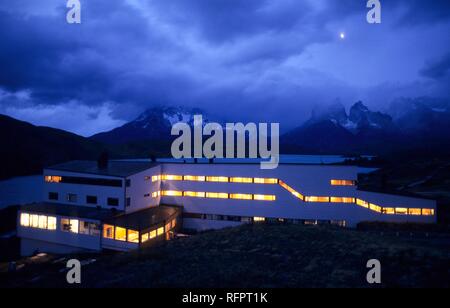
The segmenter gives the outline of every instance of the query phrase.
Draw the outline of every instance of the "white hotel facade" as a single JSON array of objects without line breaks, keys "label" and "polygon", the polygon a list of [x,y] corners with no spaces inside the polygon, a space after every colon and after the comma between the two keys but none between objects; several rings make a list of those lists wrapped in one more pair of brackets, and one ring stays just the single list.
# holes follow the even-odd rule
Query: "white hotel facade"
[{"label": "white hotel facade", "polygon": [[262,170],[258,161],[217,160],[213,162],[203,161],[183,161],[163,160],[153,163],[146,161],[110,161],[107,168],[99,168],[95,161],[74,161],[47,168],[44,172],[44,203],[22,206],[18,214],[18,235],[21,239],[22,255],[28,255],[38,252],[68,253],[87,250],[96,251],[107,249],[127,251],[160,240],[170,238],[179,229],[205,230],[236,226],[246,223],[267,222],[314,224],[321,223],[352,227],[363,221],[436,223],[436,202],[432,200],[360,190],[357,184],[358,174],[374,170],[346,164],[339,164],[340,160],[315,157],[316,161],[310,159],[287,163],[281,162],[277,169]]}]

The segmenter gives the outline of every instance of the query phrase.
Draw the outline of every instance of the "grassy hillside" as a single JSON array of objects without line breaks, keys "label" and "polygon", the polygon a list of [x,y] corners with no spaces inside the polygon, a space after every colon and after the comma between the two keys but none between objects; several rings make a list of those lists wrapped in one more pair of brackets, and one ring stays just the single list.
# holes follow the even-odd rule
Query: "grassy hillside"
[{"label": "grassy hillside", "polygon": [[[139,252],[97,256],[78,256],[83,260],[94,258],[98,261],[83,267],[82,287],[289,287],[373,287],[366,283],[366,262],[370,259],[380,259],[382,267],[382,287],[450,286],[450,236],[441,234],[426,235],[415,233],[412,237],[407,233],[398,237],[395,232],[388,233],[350,230],[321,226],[283,225],[246,225],[241,227],[210,232],[171,241],[158,247],[147,248]],[[53,262],[51,258],[43,264],[28,265],[16,274],[1,274],[0,285],[41,287],[48,286],[65,286],[65,275],[59,272],[64,266],[63,262]]]}]

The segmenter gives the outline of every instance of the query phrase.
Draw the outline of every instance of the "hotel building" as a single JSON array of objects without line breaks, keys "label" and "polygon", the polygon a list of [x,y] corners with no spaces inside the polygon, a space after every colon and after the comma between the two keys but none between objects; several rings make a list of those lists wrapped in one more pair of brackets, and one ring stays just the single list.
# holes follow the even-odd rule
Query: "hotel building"
[{"label": "hotel building", "polygon": [[68,253],[82,251],[99,251],[106,249],[125,251],[172,237],[178,229],[205,230],[236,226],[247,223],[277,222],[288,223],[316,224],[320,223],[354,227],[360,222],[369,221],[436,223],[436,202],[428,199],[358,190],[358,175],[375,170],[342,163],[344,159],[311,158],[281,162],[277,169],[261,170],[259,161],[245,160],[189,160],[129,161],[109,161],[108,166],[100,169],[95,161],[74,161],[46,168],[43,175],[44,184],[44,203],[21,206],[18,216],[18,235],[21,239],[22,255],[30,255],[36,252]]}]

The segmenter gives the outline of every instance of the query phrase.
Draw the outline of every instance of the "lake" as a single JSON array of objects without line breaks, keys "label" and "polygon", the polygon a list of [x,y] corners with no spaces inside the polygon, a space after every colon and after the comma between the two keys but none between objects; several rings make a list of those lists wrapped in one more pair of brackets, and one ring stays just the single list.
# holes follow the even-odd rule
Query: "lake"
[{"label": "lake", "polygon": [[29,176],[17,177],[3,181],[0,181],[0,209],[4,208],[10,205],[21,204],[25,204],[35,202],[39,202],[43,200],[43,180],[42,175],[35,175]]}]

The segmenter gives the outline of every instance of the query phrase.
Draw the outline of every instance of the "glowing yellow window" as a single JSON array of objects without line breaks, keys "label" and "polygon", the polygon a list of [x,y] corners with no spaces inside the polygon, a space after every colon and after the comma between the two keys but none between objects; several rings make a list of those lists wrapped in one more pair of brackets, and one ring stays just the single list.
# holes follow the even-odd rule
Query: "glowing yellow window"
[{"label": "glowing yellow window", "polygon": [[154,182],[155,182],[161,179],[161,176],[159,175],[154,175],[151,177],[151,181]]},{"label": "glowing yellow window", "polygon": [[32,214],[34,215],[30,215],[30,226],[34,228],[38,228],[39,224],[39,217],[40,216]]},{"label": "glowing yellow window", "polygon": [[236,199],[251,200],[252,198],[252,194],[231,194],[229,195],[231,199]]},{"label": "glowing yellow window", "polygon": [[45,182],[52,183],[60,183],[62,181],[62,177],[60,176],[45,176]]},{"label": "glowing yellow window", "polygon": [[114,239],[114,226],[105,224],[103,227],[103,237],[105,238]]},{"label": "glowing yellow window", "polygon": [[395,208],[395,210],[396,214],[403,215],[407,215],[408,211],[408,209],[406,208]]},{"label": "glowing yellow window", "polygon": [[57,222],[56,217],[50,216],[48,217],[47,228],[49,230],[56,230],[57,224]]},{"label": "glowing yellow window", "polygon": [[356,199],[356,204],[365,208],[368,208],[369,207],[369,203],[368,202],[361,199]]},{"label": "glowing yellow window", "polygon": [[126,241],[127,233],[125,228],[115,226],[115,240],[122,241]]},{"label": "glowing yellow window", "polygon": [[206,180],[210,182],[229,182],[229,178],[228,177],[218,176],[210,176],[206,177]]},{"label": "glowing yellow window", "polygon": [[197,176],[185,175],[184,178],[185,181],[205,181],[206,177],[204,176]]},{"label": "glowing yellow window", "polygon": [[181,191],[174,191],[168,190],[170,191],[163,191],[162,190],[161,195],[166,196],[182,196],[183,194],[183,192]]},{"label": "glowing yellow window", "polygon": [[183,176],[181,175],[162,175],[161,178],[163,180],[175,181],[179,181],[183,180]]},{"label": "glowing yellow window", "polygon": [[388,214],[391,215],[395,214],[395,208],[383,208],[382,211],[384,214]]},{"label": "glowing yellow window", "polygon": [[255,194],[253,197],[254,200],[268,201],[272,201],[276,200],[276,196],[274,195],[263,195]]},{"label": "glowing yellow window", "polygon": [[79,220],[75,219],[70,219],[71,230],[69,230],[73,233],[78,233],[79,231]]},{"label": "glowing yellow window", "polygon": [[253,181],[254,183],[261,184],[276,184],[278,183],[278,179],[272,178],[254,178]]},{"label": "glowing yellow window", "polygon": [[205,192],[199,192],[186,191],[182,194],[185,196],[192,197],[205,197]]},{"label": "glowing yellow window", "polygon": [[22,226],[29,227],[30,225],[30,215],[27,213],[21,213],[20,220],[20,225]]},{"label": "glowing yellow window", "polygon": [[333,179],[330,181],[331,185],[336,186],[353,186],[355,185],[355,181],[351,180],[339,180]]},{"label": "glowing yellow window", "polygon": [[265,218],[263,217],[254,217],[253,220],[255,222],[264,222],[265,220]]},{"label": "glowing yellow window", "polygon": [[381,207],[377,205],[370,203],[369,206],[370,210],[380,213],[381,213]]},{"label": "glowing yellow window", "polygon": [[128,237],[127,238],[128,242],[137,243],[139,242],[139,232],[134,230],[127,230]]},{"label": "glowing yellow window", "polygon": [[149,234],[149,238],[152,239],[156,237],[157,235],[157,230],[152,230]]},{"label": "glowing yellow window", "polygon": [[346,197],[331,197],[330,200],[332,203],[355,203],[355,199],[354,198]]},{"label": "glowing yellow window", "polygon": [[157,236],[164,234],[164,227],[161,227],[156,230],[157,232]]},{"label": "glowing yellow window", "polygon": [[146,234],[142,234],[141,238],[141,242],[143,243],[149,240],[149,233],[144,233]]},{"label": "glowing yellow window", "polygon": [[419,208],[409,208],[408,210],[408,214],[411,215],[417,216],[421,215],[421,209]]},{"label": "glowing yellow window", "polygon": [[230,182],[237,183],[253,183],[253,178],[241,177],[231,177],[230,180]]},{"label": "glowing yellow window", "polygon": [[295,191],[293,191],[292,194],[293,195],[298,198],[304,200],[304,196],[301,194]]},{"label": "glowing yellow window", "polygon": [[39,215],[38,222],[38,227],[41,229],[47,229],[47,216],[41,215]]},{"label": "glowing yellow window", "polygon": [[228,199],[228,193],[223,193],[211,192],[207,192],[206,195],[207,198],[215,198],[224,199]]},{"label": "glowing yellow window", "polygon": [[307,196],[306,198],[305,196],[305,201],[308,202],[330,202],[329,197],[325,197],[311,196]]},{"label": "glowing yellow window", "polygon": [[423,208],[422,211],[422,215],[427,216],[433,216],[434,214],[434,209],[429,209]]},{"label": "glowing yellow window", "polygon": [[156,192],[152,192],[152,197],[155,198],[160,196],[161,195],[161,191],[154,191]]}]

